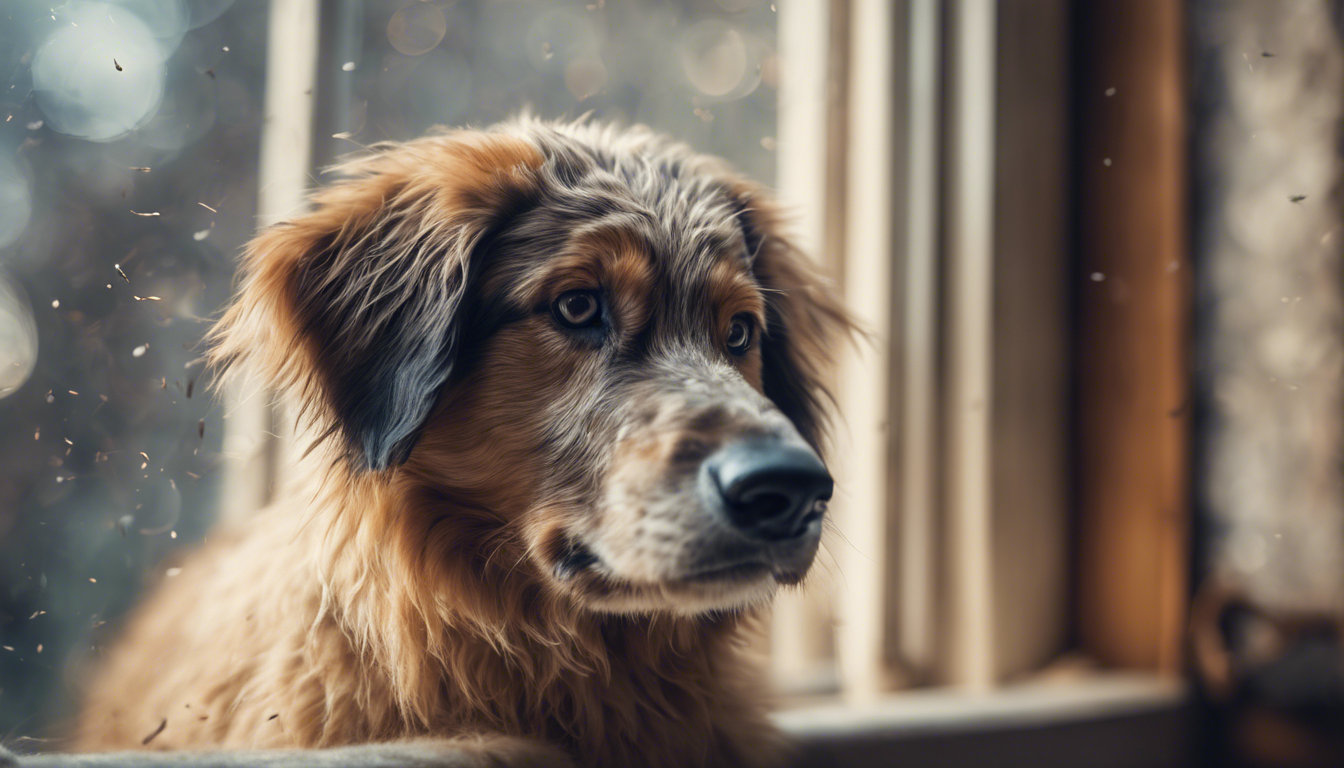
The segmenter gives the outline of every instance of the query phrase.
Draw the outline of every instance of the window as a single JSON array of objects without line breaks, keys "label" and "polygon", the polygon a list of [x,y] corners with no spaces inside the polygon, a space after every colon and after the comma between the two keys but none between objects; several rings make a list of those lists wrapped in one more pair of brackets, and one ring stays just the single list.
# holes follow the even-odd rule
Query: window
[{"label": "window", "polygon": [[266,49],[264,8],[245,3],[218,14],[227,4],[158,4],[175,12],[146,16],[127,6],[93,4],[37,5],[18,3],[0,9],[0,289],[0,391],[0,727],[5,736],[40,735],[51,719],[68,711],[74,676],[63,673],[93,659],[113,620],[130,605],[147,569],[173,550],[205,535],[218,498],[225,414],[201,380],[199,341],[212,315],[230,293],[235,253],[254,232]]}]

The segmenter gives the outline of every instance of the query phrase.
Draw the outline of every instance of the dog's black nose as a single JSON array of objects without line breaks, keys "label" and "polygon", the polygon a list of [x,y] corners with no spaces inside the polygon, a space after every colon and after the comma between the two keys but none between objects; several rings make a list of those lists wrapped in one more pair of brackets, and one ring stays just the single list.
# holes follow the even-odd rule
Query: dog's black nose
[{"label": "dog's black nose", "polygon": [[754,440],[728,444],[707,458],[703,466],[721,495],[729,518],[737,528],[760,538],[779,540],[801,536],[813,521],[821,517],[823,506],[817,502],[830,499],[833,489],[833,480],[816,454],[805,447],[785,444],[776,440]]}]

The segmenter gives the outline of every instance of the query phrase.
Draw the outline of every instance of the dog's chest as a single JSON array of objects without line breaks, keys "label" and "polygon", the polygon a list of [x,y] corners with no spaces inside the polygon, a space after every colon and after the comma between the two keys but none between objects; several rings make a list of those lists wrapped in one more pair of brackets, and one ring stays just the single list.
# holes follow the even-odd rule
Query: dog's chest
[{"label": "dog's chest", "polygon": [[547,669],[543,658],[554,660],[555,648],[549,657],[535,655],[525,661],[498,656],[490,671],[480,666],[476,681],[493,677],[495,683],[506,683],[494,702],[483,702],[481,689],[458,690],[458,705],[474,702],[478,710],[465,718],[486,726],[562,744],[586,766],[765,766],[777,764],[781,739],[764,714],[758,686],[751,683],[753,670],[725,647],[701,640],[673,648],[641,638],[607,637],[607,655],[571,669]]}]

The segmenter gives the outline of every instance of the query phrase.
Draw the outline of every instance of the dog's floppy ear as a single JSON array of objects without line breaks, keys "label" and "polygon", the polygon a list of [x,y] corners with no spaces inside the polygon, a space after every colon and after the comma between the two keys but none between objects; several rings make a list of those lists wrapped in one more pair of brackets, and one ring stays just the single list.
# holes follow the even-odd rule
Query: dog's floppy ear
[{"label": "dog's floppy ear", "polygon": [[796,426],[803,437],[819,452],[827,424],[827,406],[834,402],[825,380],[837,342],[847,341],[856,328],[835,295],[833,285],[785,235],[785,217],[764,189],[741,181],[732,189],[739,204],[739,215],[756,278],[765,290],[767,326],[761,338],[764,392]]},{"label": "dog's floppy ear", "polygon": [[344,179],[314,195],[312,212],[262,232],[246,249],[239,292],[209,336],[211,362],[228,374],[245,367],[261,375],[267,384],[296,399],[301,413],[314,419],[322,438],[337,437],[354,467],[378,470],[404,462],[452,369],[472,255],[484,238],[535,193],[534,173],[543,158],[531,142],[504,134],[460,132],[382,147],[337,169]]}]

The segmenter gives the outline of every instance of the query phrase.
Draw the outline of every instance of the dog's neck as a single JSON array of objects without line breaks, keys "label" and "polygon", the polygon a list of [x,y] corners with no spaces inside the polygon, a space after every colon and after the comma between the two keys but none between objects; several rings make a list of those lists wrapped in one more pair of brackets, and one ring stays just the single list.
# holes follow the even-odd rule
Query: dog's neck
[{"label": "dog's neck", "polygon": [[[547,736],[581,749],[603,744],[602,764],[687,764],[687,749],[735,754],[723,741],[743,742],[767,751],[772,735],[761,712],[744,712],[760,697],[743,656],[742,634],[751,617],[740,614],[616,616],[586,611],[548,588],[497,517],[477,508],[425,509],[423,496],[364,482],[343,498],[327,498],[329,526],[319,569],[329,595],[341,595],[343,603],[328,606],[327,620],[337,623],[398,707],[385,717],[402,720],[412,732],[460,732],[465,728]],[[760,734],[720,734],[716,726],[730,711],[733,722],[760,721]],[[688,741],[658,744],[672,733],[684,734]],[[676,720],[676,728],[656,726]]]}]

